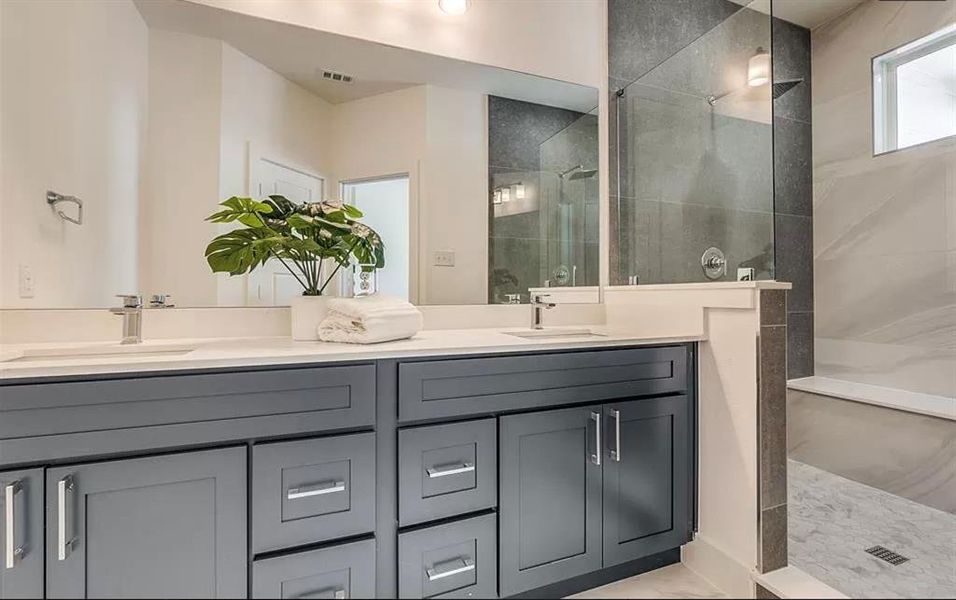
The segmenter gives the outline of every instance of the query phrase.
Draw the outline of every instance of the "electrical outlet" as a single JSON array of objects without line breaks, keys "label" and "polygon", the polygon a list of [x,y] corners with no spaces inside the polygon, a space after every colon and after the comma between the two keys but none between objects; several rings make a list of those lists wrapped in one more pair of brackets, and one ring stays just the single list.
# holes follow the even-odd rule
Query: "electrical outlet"
[{"label": "electrical outlet", "polygon": [[455,251],[436,251],[434,254],[434,260],[433,262],[434,266],[449,267],[455,267]]},{"label": "electrical outlet", "polygon": [[27,265],[20,264],[19,267],[19,298],[33,298],[35,294],[35,280],[31,268]]}]

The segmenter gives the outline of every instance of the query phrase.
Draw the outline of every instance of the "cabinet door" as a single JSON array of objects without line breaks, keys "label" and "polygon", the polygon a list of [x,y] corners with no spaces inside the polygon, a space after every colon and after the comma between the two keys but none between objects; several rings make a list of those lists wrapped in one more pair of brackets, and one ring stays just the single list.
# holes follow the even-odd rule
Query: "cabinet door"
[{"label": "cabinet door", "polygon": [[0,472],[0,542],[0,599],[23,598],[43,598],[44,545],[43,534],[43,469],[33,470]]},{"label": "cabinet door", "polygon": [[93,463],[47,470],[47,534],[46,553],[47,595],[52,598],[130,598],[137,597],[168,598],[209,598],[244,597],[246,593],[246,448],[233,448],[145,458]]},{"label": "cabinet door", "polygon": [[500,421],[500,554],[499,558],[500,596],[509,596],[596,570],[601,567],[601,481],[602,477],[600,433],[601,407],[568,409],[502,417]]},{"label": "cabinet door", "polygon": [[608,567],[682,545],[688,541],[689,529],[688,499],[690,431],[686,396],[674,396],[607,405],[605,409],[605,439],[604,492],[603,496],[604,566]]}]

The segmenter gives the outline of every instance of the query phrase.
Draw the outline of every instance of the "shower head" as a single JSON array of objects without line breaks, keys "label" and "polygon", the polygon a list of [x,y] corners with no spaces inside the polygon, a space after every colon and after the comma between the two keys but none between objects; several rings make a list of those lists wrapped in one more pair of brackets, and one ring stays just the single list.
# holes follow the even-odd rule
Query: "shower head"
[{"label": "shower head", "polygon": [[573,181],[574,180],[584,179],[592,177],[597,173],[597,169],[591,169],[589,170],[582,170],[575,173],[571,175],[568,179]]},{"label": "shower head", "polygon": [[572,180],[577,180],[592,177],[597,173],[597,169],[593,169],[585,170],[583,166],[579,164],[558,174],[561,179],[563,179],[569,174],[574,173],[567,179]]}]

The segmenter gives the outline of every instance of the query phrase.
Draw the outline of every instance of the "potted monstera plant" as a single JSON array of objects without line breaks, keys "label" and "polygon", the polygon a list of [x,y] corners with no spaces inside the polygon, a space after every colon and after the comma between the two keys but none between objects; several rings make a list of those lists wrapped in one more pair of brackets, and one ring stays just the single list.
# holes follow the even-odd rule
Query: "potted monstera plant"
[{"label": "potted monstera plant", "polygon": [[304,293],[291,301],[293,338],[299,340],[316,340],[318,325],[327,313],[327,288],[342,267],[347,267],[354,261],[364,272],[379,269],[385,266],[384,245],[378,233],[358,220],[364,215],[356,207],[336,201],[329,201],[297,204],[277,194],[260,201],[250,198],[231,197],[220,204],[224,208],[205,219],[214,223],[235,224],[239,226],[215,237],[206,248],[205,257],[213,271],[237,275],[247,274],[271,261],[277,261],[289,271],[302,287]]}]

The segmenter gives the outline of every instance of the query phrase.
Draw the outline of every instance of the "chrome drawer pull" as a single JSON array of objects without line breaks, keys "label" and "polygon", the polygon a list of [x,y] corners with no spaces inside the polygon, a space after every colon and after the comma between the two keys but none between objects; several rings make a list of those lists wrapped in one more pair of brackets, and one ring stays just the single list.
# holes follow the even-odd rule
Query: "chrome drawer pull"
[{"label": "chrome drawer pull", "polygon": [[295,595],[296,600],[317,599],[325,599],[329,598],[337,600],[343,600],[349,598],[344,588],[327,588],[313,592],[309,592],[296,596]]},{"label": "chrome drawer pull", "polygon": [[57,494],[58,498],[57,513],[57,556],[59,561],[65,561],[71,552],[77,540],[71,535],[67,535],[68,518],[67,493],[72,493],[75,488],[75,484],[72,476],[67,476],[57,482]]},{"label": "chrome drawer pull", "polygon": [[287,492],[287,499],[291,500],[328,494],[342,492],[346,490],[346,483],[343,481],[331,481],[308,485],[294,488],[290,488]]},{"label": "chrome drawer pull", "polygon": [[438,467],[434,467],[426,469],[426,472],[429,478],[436,478],[460,474],[475,471],[475,464],[470,462],[464,462],[451,465],[447,465]]},{"label": "chrome drawer pull", "polygon": [[475,561],[469,558],[459,558],[437,565],[433,568],[425,570],[429,581],[436,581],[448,577],[475,570]]},{"label": "chrome drawer pull", "polygon": [[15,508],[14,506],[16,494],[22,490],[22,482],[18,480],[6,485],[4,489],[5,515],[5,569],[13,569],[16,565],[17,561],[21,559],[25,549],[21,546],[16,546],[15,535]]}]

